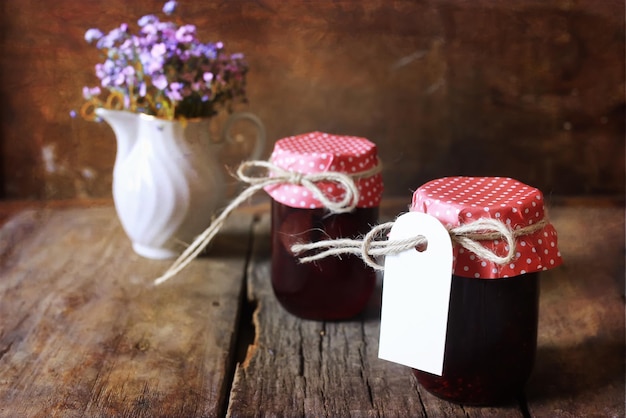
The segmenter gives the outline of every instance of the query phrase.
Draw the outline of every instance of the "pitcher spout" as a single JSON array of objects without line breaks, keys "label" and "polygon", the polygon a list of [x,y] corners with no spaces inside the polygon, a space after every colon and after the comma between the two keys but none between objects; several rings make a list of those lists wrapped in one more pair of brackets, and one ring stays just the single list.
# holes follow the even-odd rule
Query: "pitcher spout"
[{"label": "pitcher spout", "polygon": [[118,110],[112,110],[103,108],[99,108],[94,111],[98,116],[108,123],[114,132],[117,142],[117,148],[116,159],[121,160],[125,160],[137,140],[138,124],[137,114],[131,112]]}]

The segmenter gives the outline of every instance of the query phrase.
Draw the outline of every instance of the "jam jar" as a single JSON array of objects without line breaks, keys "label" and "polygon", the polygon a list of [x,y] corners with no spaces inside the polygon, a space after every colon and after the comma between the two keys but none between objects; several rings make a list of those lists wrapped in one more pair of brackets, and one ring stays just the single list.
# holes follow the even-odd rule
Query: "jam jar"
[{"label": "jam jar", "polygon": [[[441,376],[414,369],[417,380],[426,390],[443,399],[469,405],[493,405],[511,400],[521,395],[532,370],[536,351],[539,301],[539,273],[562,264],[555,228],[547,222],[542,193],[537,189],[510,178],[492,177],[450,177],[431,181],[414,192],[411,210],[427,213],[438,218],[449,230],[484,217],[501,221],[513,231],[515,238],[515,255],[509,263],[502,265],[483,259],[453,241],[453,267],[443,368]],[[480,240],[481,245],[502,257],[510,250],[503,239]]]},{"label": "jam jar", "polygon": [[[353,211],[342,213],[333,213],[307,188],[301,185],[283,184],[269,186],[265,189],[272,198],[271,221],[271,242],[272,246],[271,267],[272,286],[276,298],[287,311],[301,318],[317,320],[341,320],[356,316],[364,309],[375,287],[376,275],[374,270],[364,264],[361,259],[354,255],[327,258],[303,264],[290,248],[297,243],[310,243],[329,239],[356,238],[367,233],[377,220],[383,186],[380,172],[363,176],[358,173],[375,172],[379,164],[376,145],[365,138],[335,135],[318,132],[314,132],[277,140],[269,162],[283,169],[304,175],[336,172],[348,174],[358,188],[358,201]],[[340,183],[322,180],[315,184],[328,200],[333,202],[340,201],[346,191]]]}]

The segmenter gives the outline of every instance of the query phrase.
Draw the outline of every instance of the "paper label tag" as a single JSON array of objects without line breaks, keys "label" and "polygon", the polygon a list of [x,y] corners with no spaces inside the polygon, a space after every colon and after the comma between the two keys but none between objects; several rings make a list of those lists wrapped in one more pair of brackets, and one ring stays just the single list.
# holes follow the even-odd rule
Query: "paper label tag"
[{"label": "paper label tag", "polygon": [[398,217],[394,223],[389,235],[389,240],[408,238],[420,235],[425,236],[428,241],[427,248],[422,252],[413,249],[394,255],[387,255],[385,259],[379,346],[379,358],[401,364],[440,376],[442,374],[449,305],[453,258],[452,243],[448,232],[438,219],[425,213],[409,212]]}]

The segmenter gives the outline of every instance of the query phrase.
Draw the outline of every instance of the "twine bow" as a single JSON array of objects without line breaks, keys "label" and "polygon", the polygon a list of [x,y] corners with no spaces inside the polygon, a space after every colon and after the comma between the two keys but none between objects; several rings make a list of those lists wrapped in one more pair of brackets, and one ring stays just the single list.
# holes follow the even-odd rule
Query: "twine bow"
[{"label": "twine bow", "polygon": [[[313,250],[323,250],[316,254],[299,258],[304,263],[322,259],[329,256],[340,256],[344,254],[353,254],[361,257],[365,263],[376,270],[384,270],[384,266],[376,262],[373,257],[394,254],[409,250],[428,243],[426,237],[419,235],[403,239],[385,240],[376,240],[388,235],[384,232],[393,228],[394,222],[388,222],[374,227],[361,239],[346,239],[326,240],[312,243],[300,244],[294,244],[291,248],[292,252],[297,255]],[[499,220],[488,218],[481,218],[473,222],[448,229],[452,241],[475,254],[480,258],[501,265],[509,263],[515,256],[516,238],[520,236],[532,234],[547,225],[547,221],[543,219],[535,224],[513,230]],[[491,241],[501,239],[507,242],[507,255],[501,256],[480,244],[480,241]]]},{"label": "twine bow", "polygon": [[[221,228],[231,212],[261,189],[269,186],[281,184],[290,184],[303,186],[312,193],[314,197],[333,213],[351,212],[356,206],[359,200],[359,192],[354,179],[365,178],[377,174],[383,169],[380,163],[370,169],[349,175],[344,173],[336,172],[327,172],[304,174],[286,170],[266,161],[247,161],[239,165],[236,174],[238,179],[251,185],[241,192],[221,213],[185,250],[163,275],[154,281],[155,286],[161,284],[178,273],[202,252]],[[316,184],[320,182],[329,182],[336,183],[345,190],[343,198],[337,202],[328,198]],[[256,176],[246,173],[255,168],[261,168],[266,170],[268,174]]]},{"label": "twine bow", "polygon": [[[333,213],[342,213],[352,211],[357,205],[359,198],[359,191],[352,177],[344,173],[338,172],[326,172],[307,174],[286,170],[271,163],[266,161],[253,161],[242,163],[238,169],[237,173],[237,177],[241,180],[254,186],[259,184],[262,188],[277,184],[290,184],[303,186],[312,193],[314,197]],[[334,201],[328,198],[317,185],[320,182],[331,182],[340,185],[345,191],[343,198],[338,201]],[[264,168],[272,174],[271,176],[263,176],[257,177],[244,174],[252,168]]]}]

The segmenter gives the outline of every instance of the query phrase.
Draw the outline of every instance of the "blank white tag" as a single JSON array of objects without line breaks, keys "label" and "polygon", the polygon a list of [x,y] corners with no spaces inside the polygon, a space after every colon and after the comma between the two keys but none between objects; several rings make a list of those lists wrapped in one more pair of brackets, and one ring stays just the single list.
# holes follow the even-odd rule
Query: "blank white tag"
[{"label": "blank white tag", "polygon": [[448,232],[438,219],[427,214],[416,212],[409,212],[398,217],[394,223],[389,235],[389,240],[408,238],[423,234],[428,240],[427,250],[420,252],[413,249],[394,255],[387,255],[385,259],[379,346],[379,358],[402,364],[417,369],[438,375],[442,375],[449,304],[453,256],[451,239]]}]

